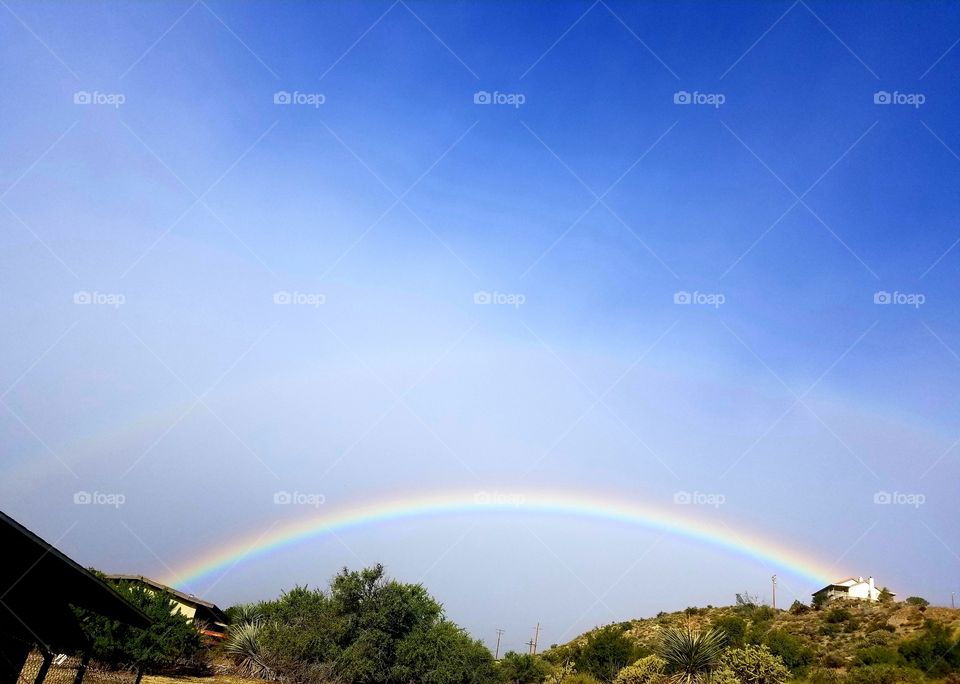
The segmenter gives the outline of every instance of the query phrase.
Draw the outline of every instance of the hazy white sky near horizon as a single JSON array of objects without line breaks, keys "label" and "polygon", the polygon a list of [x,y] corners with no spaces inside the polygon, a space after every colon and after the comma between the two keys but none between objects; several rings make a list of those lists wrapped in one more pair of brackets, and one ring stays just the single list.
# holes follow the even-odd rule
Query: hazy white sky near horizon
[{"label": "hazy white sky near horizon", "polygon": [[[943,603],[957,587],[957,423],[960,333],[956,302],[960,131],[954,90],[960,15],[957,7],[843,4],[597,5],[551,50],[547,50],[591,5],[353,4],[13,3],[0,16],[0,80],[0,314],[0,426],[3,509],[81,562],[111,571],[160,575],[226,540],[313,512],[272,502],[279,489],[324,494],[328,509],[403,492],[532,487],[574,489],[670,508],[677,490],[722,494],[726,503],[693,514],[805,548],[838,568]],[[381,561],[400,579],[425,582],[454,620],[487,641],[503,626],[507,647],[520,648],[539,619],[548,644],[603,622],[732,599],[735,590],[767,594],[770,567],[701,544],[594,520],[526,515],[458,516],[363,527],[239,564],[214,583],[191,588],[222,604],[269,597],[298,583],[324,584],[340,566]],[[923,106],[875,105],[878,90],[925,94]],[[673,104],[681,90],[725,94],[722,107]],[[274,105],[276,91],[323,93],[323,105]],[[475,91],[524,94],[523,106],[476,105]],[[77,491],[123,494],[123,506],[73,504]],[[73,104],[77,91],[124,94],[121,106]],[[923,495],[923,505],[876,505],[878,491]],[[724,295],[722,306],[674,303],[679,291]],[[921,306],[873,303],[880,291],[924,295]],[[474,303],[478,291],[523,295],[522,305]],[[77,292],[123,295],[122,305],[74,303]],[[781,601],[813,591],[784,570]],[[325,297],[321,305],[274,303],[280,291]],[[769,34],[723,74],[786,11]]]}]

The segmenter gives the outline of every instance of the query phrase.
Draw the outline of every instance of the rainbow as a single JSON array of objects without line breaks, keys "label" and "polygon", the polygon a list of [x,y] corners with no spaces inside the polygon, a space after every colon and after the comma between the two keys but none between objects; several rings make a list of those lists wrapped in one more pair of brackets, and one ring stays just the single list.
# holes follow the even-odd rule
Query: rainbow
[{"label": "rainbow", "polygon": [[574,516],[642,527],[704,543],[762,563],[771,572],[783,572],[822,587],[837,569],[808,553],[744,530],[735,530],[720,521],[711,507],[708,519],[700,519],[680,514],[700,506],[656,505],[635,500],[619,500],[606,493],[587,493],[580,491],[550,490],[474,491],[448,491],[404,496],[345,506],[239,537],[170,570],[164,582],[183,589],[215,574],[225,572],[237,565],[324,535],[348,529],[400,520],[464,514],[474,515],[491,514]]}]

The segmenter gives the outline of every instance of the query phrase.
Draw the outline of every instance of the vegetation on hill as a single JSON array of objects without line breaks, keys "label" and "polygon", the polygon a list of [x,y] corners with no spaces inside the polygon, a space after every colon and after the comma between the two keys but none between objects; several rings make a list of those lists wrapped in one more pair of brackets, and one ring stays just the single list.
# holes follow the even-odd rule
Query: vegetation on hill
[{"label": "vegetation on hill", "polygon": [[[732,682],[809,682],[813,684],[887,684],[940,681],[960,684],[960,610],[932,607],[923,599],[914,596],[903,602],[886,601],[874,603],[855,601],[832,602],[816,609],[796,601],[788,611],[776,611],[747,595],[739,595],[734,606],[698,608],[600,627],[566,644],[551,647],[542,657],[556,667],[568,666],[599,681],[620,684],[657,684],[661,682],[711,682],[721,684]],[[651,659],[642,657],[612,678],[609,671],[593,668],[589,654],[596,640],[616,641],[640,654],[656,653],[667,658],[657,667],[651,667]],[[710,634],[722,634],[722,645],[718,657],[713,638],[707,639]],[[686,654],[685,658],[670,654]]]}]

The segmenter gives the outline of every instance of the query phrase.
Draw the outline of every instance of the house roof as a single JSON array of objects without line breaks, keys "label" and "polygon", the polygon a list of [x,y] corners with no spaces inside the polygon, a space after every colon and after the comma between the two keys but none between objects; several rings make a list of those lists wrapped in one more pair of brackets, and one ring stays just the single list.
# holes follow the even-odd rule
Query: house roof
[{"label": "house roof", "polygon": [[203,607],[213,612],[218,619],[226,620],[226,615],[216,604],[202,599],[194,595],[183,592],[152,579],[141,575],[123,574],[110,574],[105,576],[110,580],[119,581],[130,581],[142,583],[160,591],[168,593],[175,597],[180,602],[190,605]]},{"label": "house roof", "polygon": [[3,598],[0,613],[0,631],[9,636],[60,648],[81,647],[86,641],[72,607],[78,607],[136,627],[145,628],[151,624],[151,620],[92,572],[84,568],[50,544],[4,513],[0,511],[0,544],[4,550],[4,562],[0,564],[0,594]]}]

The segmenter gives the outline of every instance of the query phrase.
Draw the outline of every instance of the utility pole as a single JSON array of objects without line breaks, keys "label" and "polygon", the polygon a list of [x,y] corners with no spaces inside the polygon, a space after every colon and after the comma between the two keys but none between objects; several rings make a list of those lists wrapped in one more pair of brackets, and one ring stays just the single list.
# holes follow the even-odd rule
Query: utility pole
[{"label": "utility pole", "polygon": [[497,629],[497,638],[495,656],[495,661],[499,659],[499,650],[502,634],[503,636],[504,630],[502,629]]},{"label": "utility pole", "polygon": [[533,642],[533,655],[536,655],[537,651],[539,635],[540,627],[539,620],[536,626],[535,634]]},{"label": "utility pole", "polygon": [[776,593],[777,577],[775,573],[772,577],[772,608],[776,611]]}]

